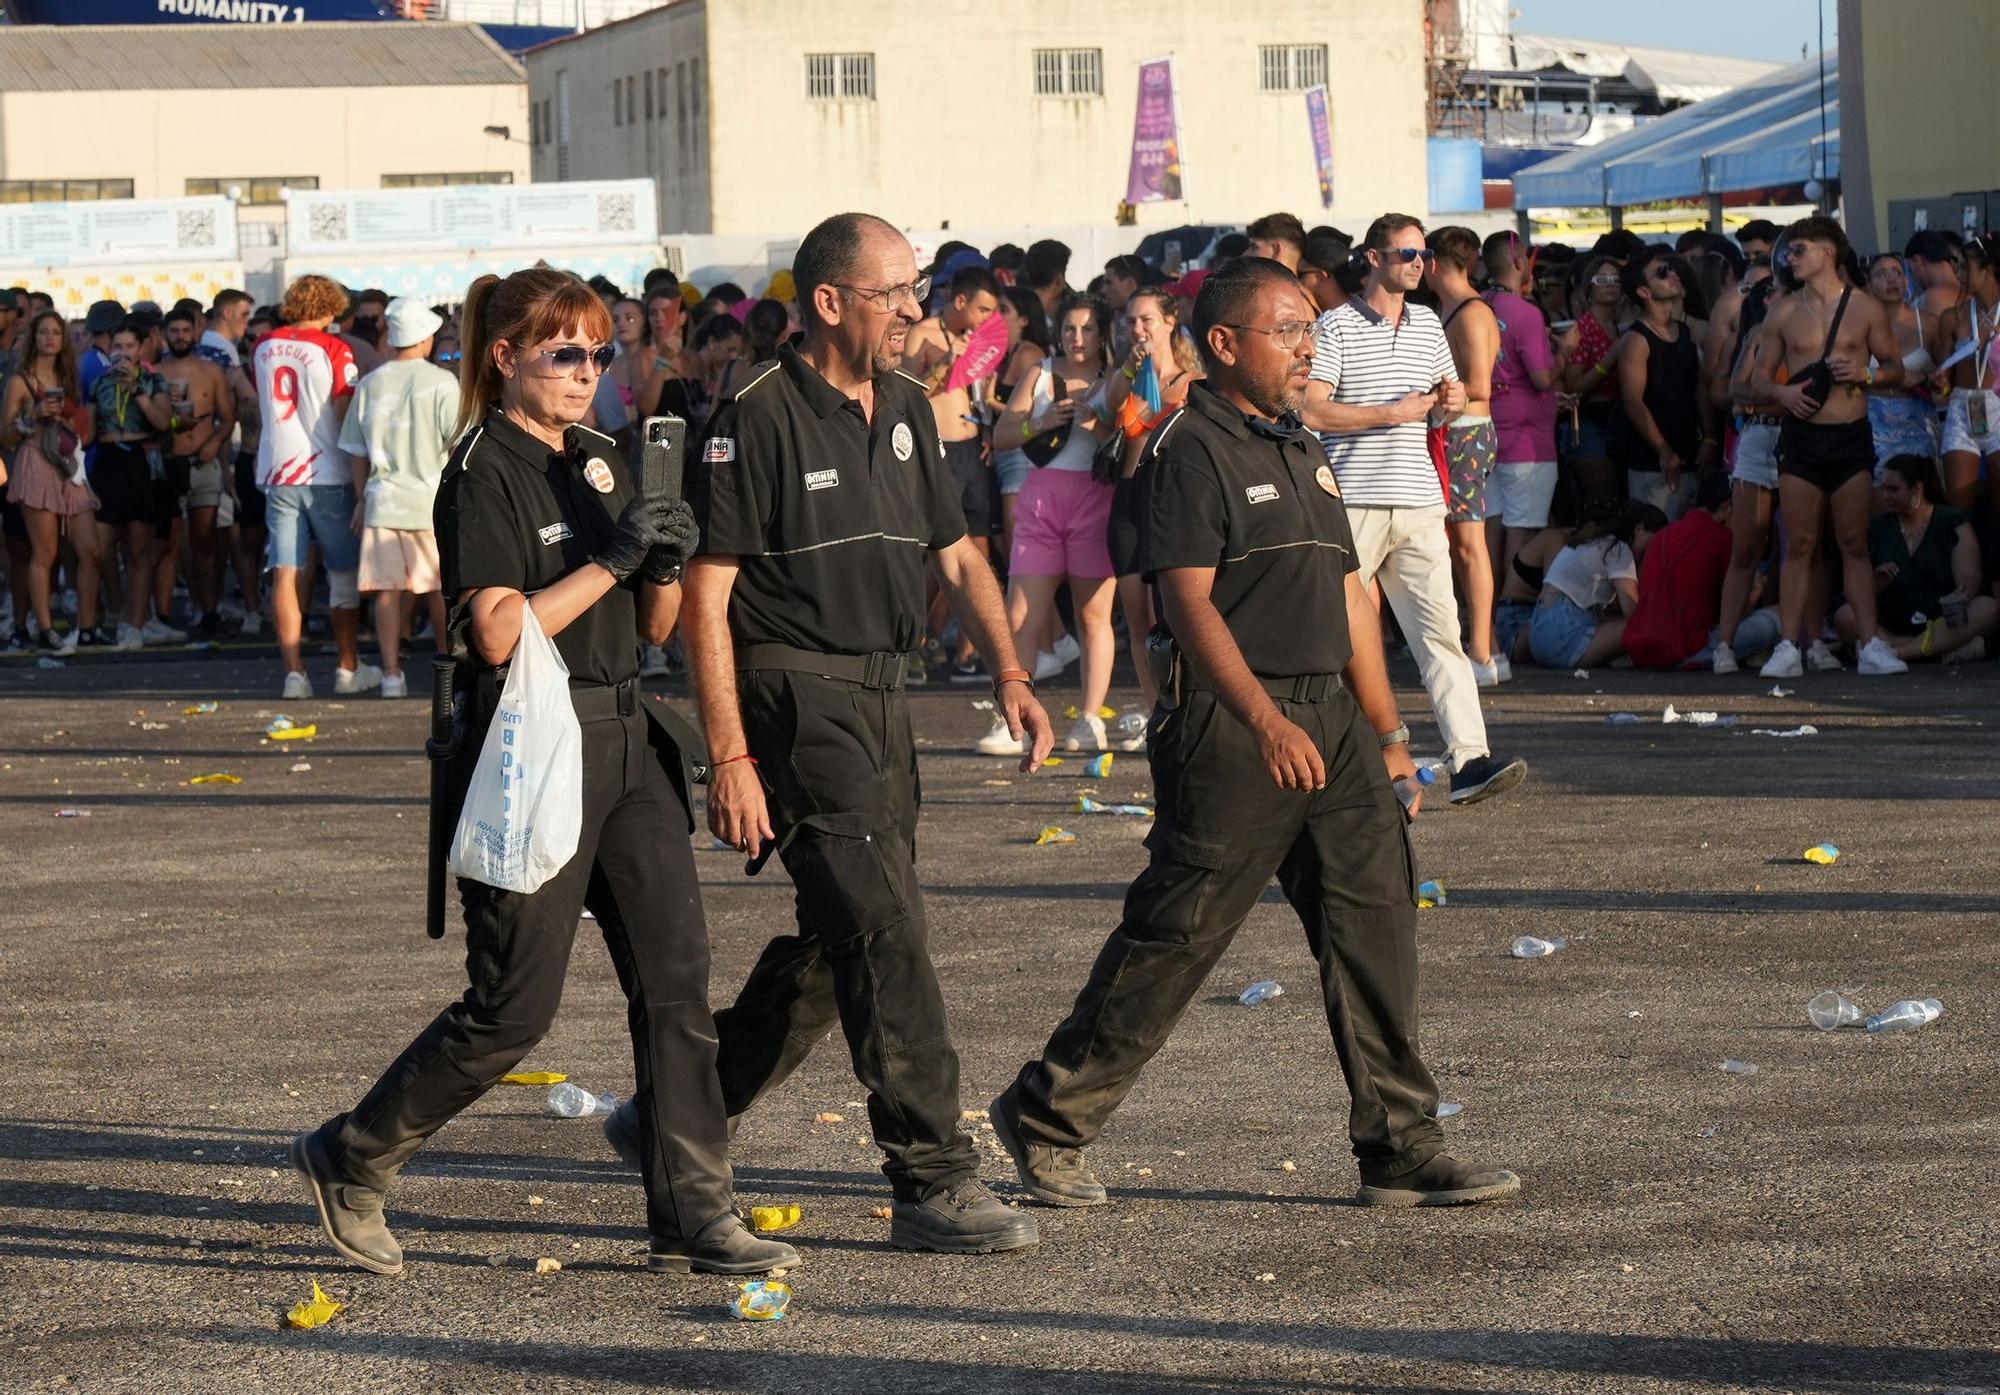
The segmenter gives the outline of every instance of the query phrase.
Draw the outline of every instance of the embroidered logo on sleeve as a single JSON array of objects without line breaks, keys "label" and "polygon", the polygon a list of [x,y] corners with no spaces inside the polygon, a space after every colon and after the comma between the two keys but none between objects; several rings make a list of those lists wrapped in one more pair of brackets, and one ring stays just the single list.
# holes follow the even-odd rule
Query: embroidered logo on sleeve
[{"label": "embroidered logo on sleeve", "polygon": [[591,459],[584,469],[584,478],[597,492],[607,494],[612,492],[615,486],[613,476],[609,466],[603,460]]},{"label": "embroidered logo on sleeve", "polygon": [[1246,487],[1246,494],[1249,502],[1254,503],[1273,501],[1281,497],[1277,485],[1266,483]]},{"label": "embroidered logo on sleeve", "polygon": [[538,529],[538,535],[542,544],[550,545],[572,537],[572,531],[567,523],[559,522]]},{"label": "embroidered logo on sleeve", "polygon": [[840,483],[837,468],[806,472],[804,480],[808,492],[835,487]]},{"label": "embroidered logo on sleeve", "polygon": [[736,456],[736,441],[732,438],[715,437],[708,440],[705,445],[702,458],[705,463],[732,463]]}]

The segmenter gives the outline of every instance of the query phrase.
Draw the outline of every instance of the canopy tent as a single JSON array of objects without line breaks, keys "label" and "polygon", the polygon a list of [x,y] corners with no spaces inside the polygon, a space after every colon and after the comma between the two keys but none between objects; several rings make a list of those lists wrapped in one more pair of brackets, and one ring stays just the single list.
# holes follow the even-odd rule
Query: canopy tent
[{"label": "canopy tent", "polygon": [[[1515,208],[1625,206],[1654,200],[1729,191],[1708,186],[1704,158],[1714,148],[1774,136],[1771,126],[1783,131],[1808,110],[1816,122],[1822,75],[1830,105],[1837,90],[1838,56],[1831,49],[1816,59],[1790,65],[1705,101],[1686,106],[1597,145],[1577,148],[1516,173],[1513,183]],[[1658,159],[1659,178],[1651,178],[1649,161]],[[1729,189],[1762,187],[1752,183],[1729,185]]]},{"label": "canopy tent", "polygon": [[1640,91],[1652,92],[1664,102],[1694,102],[1711,98],[1772,72],[1774,65],[1758,61],[1642,46],[1608,44],[1600,41],[1517,33],[1507,38],[1513,70],[1523,72],[1562,70],[1588,77],[1621,79]]},{"label": "canopy tent", "polygon": [[1802,113],[1789,121],[1706,152],[1704,193],[1715,194],[1804,183],[1808,180],[1837,181],[1841,173],[1838,102],[1829,94],[1823,135],[1821,116],[1816,108]]}]

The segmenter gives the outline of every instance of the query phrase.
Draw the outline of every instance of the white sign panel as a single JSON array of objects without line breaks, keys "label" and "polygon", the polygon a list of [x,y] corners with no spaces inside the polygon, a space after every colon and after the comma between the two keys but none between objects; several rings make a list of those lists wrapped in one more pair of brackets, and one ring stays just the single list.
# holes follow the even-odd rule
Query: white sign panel
[{"label": "white sign panel", "polygon": [[387,250],[623,246],[657,241],[656,204],[652,180],[639,180],[519,185],[479,185],[380,191],[293,191],[288,203],[288,250],[291,255],[365,256]]},{"label": "white sign panel", "polygon": [[235,206],[225,197],[157,200],[122,200],[0,205],[0,266],[79,266],[188,261],[236,261],[238,252]]}]

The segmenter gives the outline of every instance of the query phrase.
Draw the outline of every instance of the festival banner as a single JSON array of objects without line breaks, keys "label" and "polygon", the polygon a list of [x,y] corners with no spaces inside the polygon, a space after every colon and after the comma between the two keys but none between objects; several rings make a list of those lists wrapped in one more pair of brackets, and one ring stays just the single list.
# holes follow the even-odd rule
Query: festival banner
[{"label": "festival banner", "polygon": [[1160,58],[1140,65],[1134,134],[1125,200],[1132,204],[1184,200],[1180,130],[1171,58]]},{"label": "festival banner", "polygon": [[1327,87],[1322,84],[1307,89],[1304,94],[1316,164],[1320,196],[1323,208],[1330,209],[1333,205],[1333,167]]}]

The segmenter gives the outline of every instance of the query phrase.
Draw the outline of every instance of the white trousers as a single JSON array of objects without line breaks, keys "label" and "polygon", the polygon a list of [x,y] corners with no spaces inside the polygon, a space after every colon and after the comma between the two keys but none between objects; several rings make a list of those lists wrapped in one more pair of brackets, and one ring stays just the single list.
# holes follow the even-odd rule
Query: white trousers
[{"label": "white trousers", "polygon": [[1474,672],[1459,640],[1460,625],[1449,555],[1444,507],[1388,508],[1349,505],[1347,510],[1358,553],[1361,579],[1378,582],[1411,646],[1454,772],[1472,760],[1490,755]]}]

